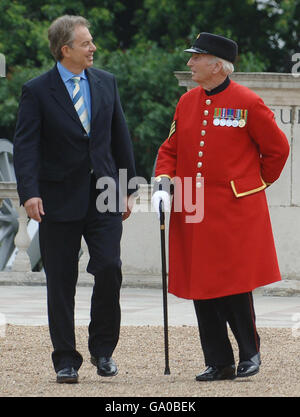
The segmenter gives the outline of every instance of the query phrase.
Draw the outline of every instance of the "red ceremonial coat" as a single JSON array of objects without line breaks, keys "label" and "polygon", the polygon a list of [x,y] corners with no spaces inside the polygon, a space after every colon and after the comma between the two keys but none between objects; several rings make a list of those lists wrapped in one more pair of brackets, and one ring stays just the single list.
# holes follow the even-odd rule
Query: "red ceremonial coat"
[{"label": "red ceremonial coat", "polygon": [[[231,80],[229,85],[223,91],[208,96],[202,87],[196,87],[183,95],[178,103],[169,136],[159,149],[155,175],[179,179],[179,184],[183,184],[181,191],[176,193],[176,181],[169,228],[169,292],[180,297],[190,299],[208,299],[251,291],[257,287],[281,280],[266,197],[264,189],[279,177],[289,153],[288,141],[275,122],[273,113],[264,103],[261,98],[249,89]],[[187,222],[187,216],[191,215],[190,208],[182,203],[182,210],[176,209],[174,201],[185,194],[186,184],[183,180],[187,177],[191,179],[192,204],[202,205],[203,219],[197,222]],[[222,118],[226,120],[231,119],[231,126],[223,126]],[[201,200],[195,198],[199,190]]]}]

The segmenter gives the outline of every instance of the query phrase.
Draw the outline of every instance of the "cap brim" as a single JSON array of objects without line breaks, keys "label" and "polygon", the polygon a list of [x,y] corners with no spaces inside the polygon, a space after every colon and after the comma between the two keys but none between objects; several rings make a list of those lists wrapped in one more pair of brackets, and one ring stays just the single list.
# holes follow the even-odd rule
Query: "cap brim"
[{"label": "cap brim", "polygon": [[184,52],[197,53],[201,54],[200,53],[208,54],[209,52],[205,50],[199,49],[201,48],[192,47],[191,48],[184,50]]}]

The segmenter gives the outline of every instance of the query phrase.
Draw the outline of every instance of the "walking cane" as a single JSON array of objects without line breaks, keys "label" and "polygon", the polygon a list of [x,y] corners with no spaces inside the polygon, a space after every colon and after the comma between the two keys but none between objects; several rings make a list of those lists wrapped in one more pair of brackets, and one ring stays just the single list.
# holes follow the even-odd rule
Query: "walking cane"
[{"label": "walking cane", "polygon": [[168,320],[167,297],[167,283],[166,264],[165,241],[165,215],[163,209],[163,203],[161,199],[159,206],[160,216],[160,223],[161,245],[161,250],[162,272],[162,277],[163,299],[163,303],[164,325],[164,332],[165,354],[165,370],[164,375],[170,375],[169,362],[169,357],[168,334]]}]

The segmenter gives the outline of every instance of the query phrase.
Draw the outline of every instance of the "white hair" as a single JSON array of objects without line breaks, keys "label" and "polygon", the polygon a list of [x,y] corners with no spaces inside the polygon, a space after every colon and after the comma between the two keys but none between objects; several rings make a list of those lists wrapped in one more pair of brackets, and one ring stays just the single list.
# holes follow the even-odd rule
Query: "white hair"
[{"label": "white hair", "polygon": [[222,69],[225,74],[225,75],[229,75],[234,72],[234,65],[230,62],[221,58],[214,56],[213,56],[212,60],[214,60],[214,62],[221,62],[222,66]]}]

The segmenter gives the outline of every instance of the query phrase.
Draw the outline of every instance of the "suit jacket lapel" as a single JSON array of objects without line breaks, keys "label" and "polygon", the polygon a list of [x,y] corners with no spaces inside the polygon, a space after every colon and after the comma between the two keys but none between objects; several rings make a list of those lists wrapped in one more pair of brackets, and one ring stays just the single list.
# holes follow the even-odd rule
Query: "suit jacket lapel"
[{"label": "suit jacket lapel", "polygon": [[102,105],[103,99],[103,90],[102,83],[99,77],[96,76],[91,70],[87,69],[86,72],[89,82],[90,86],[91,98],[91,130],[93,126],[93,121],[94,121]]},{"label": "suit jacket lapel", "polygon": [[82,125],[75,108],[69,94],[67,89],[64,84],[58,71],[56,65],[50,72],[51,80],[50,85],[51,93],[52,95],[63,110],[76,122],[82,127]]}]

